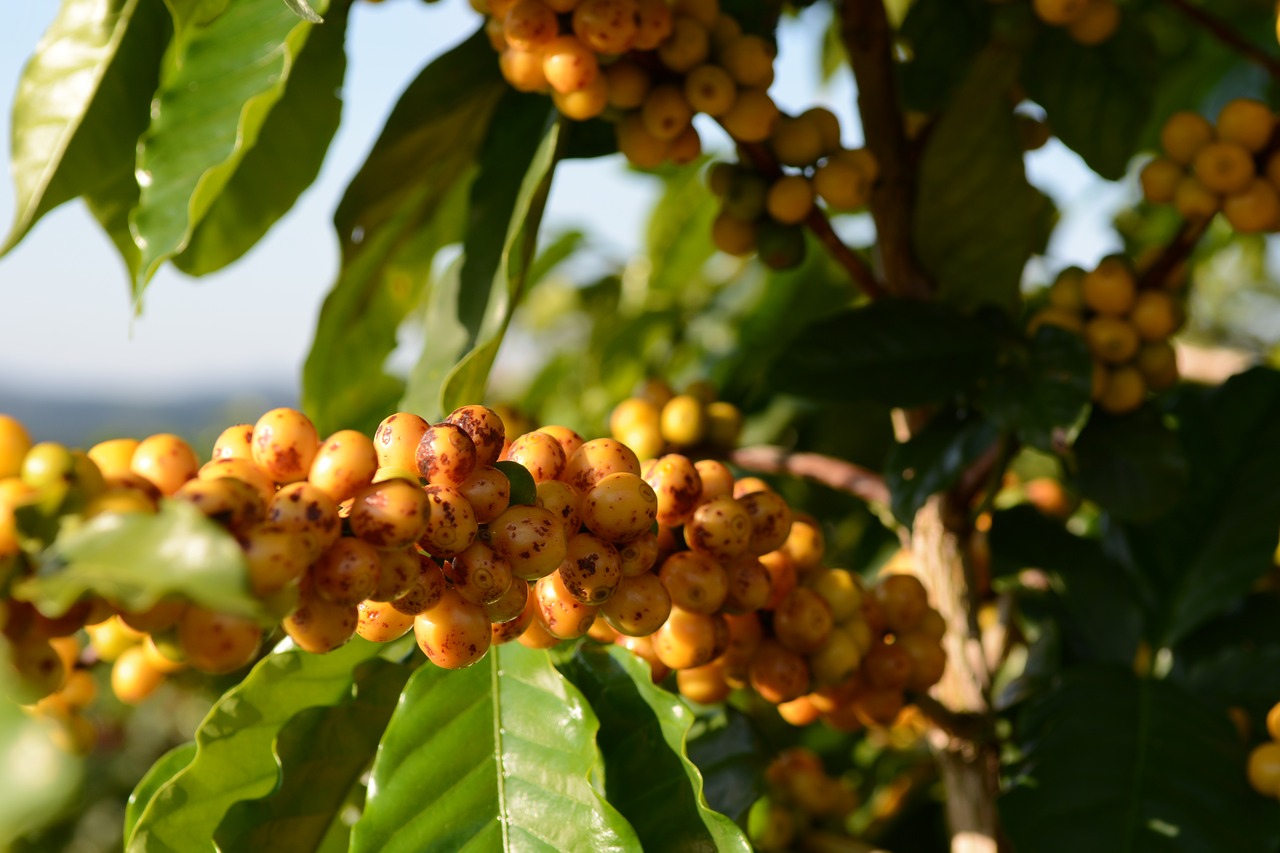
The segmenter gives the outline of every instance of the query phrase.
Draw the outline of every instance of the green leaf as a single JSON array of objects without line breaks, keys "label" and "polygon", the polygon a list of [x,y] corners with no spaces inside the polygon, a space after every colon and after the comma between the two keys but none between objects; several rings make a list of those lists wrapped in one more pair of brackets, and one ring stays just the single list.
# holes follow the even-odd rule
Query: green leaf
[{"label": "green leaf", "polygon": [[995,346],[989,329],[944,304],[885,299],[820,320],[799,333],[773,366],[771,380],[780,390],[819,400],[846,401],[869,398],[890,406],[909,407],[948,400],[974,384],[994,362]]},{"label": "green leaf", "polygon": [[687,740],[695,716],[677,696],[652,684],[649,667],[628,651],[617,646],[580,645],[575,654],[559,668],[579,688],[599,718],[601,727],[597,740],[606,763],[606,792],[608,799],[634,827],[643,849],[678,851],[751,851],[750,845],[740,829],[726,816],[710,809],[704,795],[702,774],[687,754]]},{"label": "green leaf", "polygon": [[1268,849],[1262,835],[1266,801],[1252,792],[1245,780],[1245,749],[1227,716],[1166,681],[1139,680],[1124,668],[1088,667],[1069,673],[1054,690],[1032,701],[1015,723],[1015,737],[1024,753],[1011,770],[1011,788],[999,801],[1002,822],[1016,848],[1051,853],[1103,850],[1125,853],[1174,850],[1231,853]]},{"label": "green leaf", "polygon": [[1016,433],[1022,443],[1050,451],[1069,440],[1076,425],[1081,423],[1090,401],[1092,382],[1092,359],[1081,337],[1061,328],[1047,325],[1040,327],[1030,342],[1019,341],[1002,349],[999,368],[981,389],[977,404],[984,413],[1003,428]]},{"label": "green leaf", "polygon": [[195,756],[197,749],[196,743],[192,741],[177,746],[167,752],[155,761],[138,783],[130,795],[126,806],[123,830],[123,841],[127,843],[144,811],[150,804],[159,790],[175,776],[189,765]]},{"label": "green leaf", "polygon": [[186,501],[165,499],[156,514],[104,514],[65,529],[41,556],[36,574],[15,586],[15,596],[34,602],[48,615],[58,616],[86,594],[95,593],[130,611],[144,610],[165,596],[178,595],[214,610],[259,618],[268,617],[262,603],[249,592],[247,567],[242,550],[234,537]]},{"label": "green leaf", "polygon": [[[500,264],[494,277],[485,320],[476,339],[478,343],[463,357],[446,377],[440,391],[440,411],[448,412],[460,406],[483,399],[489,374],[515,310],[529,282],[528,273],[536,253],[537,237],[556,165],[561,157],[563,120],[551,126],[543,138],[526,173],[512,212],[501,254]],[[460,303],[464,298],[464,292],[459,295]]]},{"label": "green leaf", "polygon": [[688,747],[689,757],[699,769],[704,779],[704,792],[711,808],[726,815],[739,825],[745,825],[750,806],[766,791],[764,775],[772,750],[752,724],[751,718],[726,704],[722,714],[713,719],[700,721],[700,727],[692,732]]},{"label": "green leaf", "polygon": [[601,758],[595,744],[598,720],[579,692],[553,668],[546,653],[511,644],[495,647],[479,664],[454,672],[423,665],[412,677],[384,735],[373,768],[365,812],[352,831],[352,853],[436,850],[484,850],[607,851],[640,849],[635,832],[592,786],[591,778],[600,772]]},{"label": "green leaf", "polygon": [[162,72],[160,87],[153,104],[151,124],[139,143],[137,165],[141,193],[130,221],[142,256],[134,288],[137,297],[162,263],[185,249],[194,231],[226,187],[248,151],[254,147],[266,119],[283,94],[297,58],[314,25],[299,20],[276,0],[237,0],[210,21],[193,23],[178,41]]},{"label": "green leaf", "polygon": [[1099,504],[1115,517],[1128,520],[1152,519],[1167,511],[1177,503],[1188,480],[1187,462],[1178,439],[1152,410],[1145,409],[1119,417],[1109,416],[1095,409],[1075,444],[1076,480],[1081,494]]},{"label": "green leaf", "polygon": [[1041,26],[1026,56],[1022,79],[1028,95],[1045,109],[1053,133],[1102,177],[1116,181],[1124,176],[1129,160],[1141,146],[1142,135],[1151,115],[1156,91],[1152,81],[1160,77],[1155,49],[1137,16],[1122,15],[1119,30],[1108,40],[1094,47],[1078,43],[1061,27]]},{"label": "green leaf", "polygon": [[110,183],[121,171],[132,182],[135,143],[138,135],[146,126],[147,112],[158,71],[163,35],[157,42],[134,38],[122,49],[136,16],[147,21],[138,29],[141,34],[166,18],[160,0],[65,0],[20,77],[13,107],[11,165],[17,207],[12,227],[0,252],[2,256],[15,246],[42,215],[64,202]]},{"label": "green leaf", "polygon": [[388,375],[382,366],[397,344],[397,331],[414,306],[421,303],[436,249],[463,238],[468,197],[476,156],[497,103],[507,87],[498,72],[491,48],[482,30],[429,64],[404,91],[367,159],[347,189],[334,219],[342,250],[341,274],[325,300],[303,375],[303,406],[323,433],[347,427],[371,431],[404,393],[403,382]]},{"label": "green leaf", "polygon": [[912,110],[931,113],[941,110],[946,104],[950,85],[963,80],[974,59],[989,37],[991,12],[991,4],[982,0],[917,0],[911,6],[900,32],[910,51],[910,60],[901,65],[902,94],[905,105]]},{"label": "green leaf", "polygon": [[676,169],[664,176],[663,189],[648,217],[645,236],[645,252],[650,264],[647,283],[650,290],[679,294],[686,293],[691,284],[705,279],[703,269],[716,250],[710,238],[712,224],[719,210],[720,203],[708,189],[701,169],[690,166]]},{"label": "green leaf", "polygon": [[305,708],[339,703],[351,694],[354,666],[378,655],[385,647],[356,638],[341,648],[321,656],[295,649],[271,654],[259,662],[240,684],[228,691],[214,705],[196,733],[197,753],[190,764],[162,786],[144,811],[125,848],[132,853],[147,851],[182,851],[213,850],[214,832],[234,803],[265,797],[279,786],[280,770],[273,746],[283,726]]},{"label": "green leaf", "polygon": [[[221,850],[270,850],[276,853],[316,851],[339,817],[344,803],[372,762],[382,735],[413,668],[377,658],[360,665],[355,672],[354,695],[342,704],[303,710],[281,729],[274,747],[280,760],[281,786],[267,798],[233,805],[215,836]],[[415,663],[423,658],[414,651]]]},{"label": "green leaf", "polygon": [[992,45],[982,51],[932,131],[921,160],[913,240],[921,263],[937,283],[940,299],[966,309],[989,303],[1010,311],[1017,304],[1022,271],[1037,242],[1036,214],[1044,201],[1028,183],[1009,93],[1017,79],[1019,60],[1007,47]]},{"label": "green leaf", "polygon": [[953,412],[944,412],[936,416],[918,433],[905,443],[896,445],[886,461],[885,476],[891,495],[891,508],[895,517],[909,528],[917,512],[932,495],[951,487],[968,466],[991,447],[1001,434],[996,425],[979,417],[962,417]]},{"label": "green leaf", "polygon": [[1130,536],[1137,562],[1157,575],[1159,588],[1167,593],[1166,642],[1172,644],[1238,600],[1272,565],[1280,513],[1280,491],[1274,487],[1280,476],[1280,373],[1261,368],[1236,376],[1218,388],[1185,391],[1172,409],[1191,474],[1184,499],[1174,512],[1149,524],[1133,527]]},{"label": "green leaf", "polygon": [[536,484],[530,472],[521,463],[508,460],[501,460],[494,465],[507,476],[510,484],[510,505],[533,505],[536,500]]},{"label": "green leaf", "polygon": [[258,138],[196,228],[186,248],[173,259],[176,267],[190,275],[204,275],[232,263],[256,244],[276,221],[289,211],[303,191],[314,182],[339,123],[342,106],[340,93],[346,68],[345,39],[349,0],[340,0],[331,6],[327,22],[312,33],[296,58],[282,96],[263,123]]},{"label": "green leaf", "polygon": [[324,23],[324,19],[313,10],[305,0],[283,0],[286,6],[303,20],[316,24]]}]

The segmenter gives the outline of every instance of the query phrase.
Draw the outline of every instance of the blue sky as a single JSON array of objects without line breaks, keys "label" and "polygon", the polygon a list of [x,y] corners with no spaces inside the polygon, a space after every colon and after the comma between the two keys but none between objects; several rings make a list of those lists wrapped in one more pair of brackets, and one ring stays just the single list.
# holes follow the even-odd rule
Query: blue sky
[{"label": "blue sky", "polygon": [[[150,284],[142,316],[133,318],[124,271],[112,247],[77,201],[48,214],[13,253],[0,261],[0,388],[15,387],[62,397],[107,395],[127,399],[149,400],[258,387],[295,387],[319,307],[336,271],[338,259],[330,218],[349,177],[355,172],[401,90],[427,60],[471,32],[479,20],[465,0],[445,0],[428,6],[415,0],[390,0],[381,4],[357,3],[348,35],[349,62],[343,123],[317,183],[249,255],[220,273],[194,280],[165,267]],[[634,249],[651,195],[650,181],[626,173],[616,157],[566,166],[557,174],[547,217],[547,227],[587,226],[595,247],[616,257]],[[1112,207],[1123,197],[1121,189],[1098,181],[1068,152],[1054,145],[1028,159],[1033,179],[1067,208],[1064,225],[1051,248],[1051,263],[1090,262],[1117,245],[1096,206]],[[846,145],[862,139],[852,114],[853,82],[844,76],[819,92],[817,38],[825,12],[818,6],[782,32],[778,79],[772,93],[785,109],[800,110],[817,101],[833,108],[843,121]],[[57,8],[53,0],[6,4],[0,14],[0,138],[8,139],[13,94],[23,65]],[[0,179],[0,234],[6,233],[13,218],[12,184]],[[1093,209],[1090,216],[1071,215],[1084,207]]]}]

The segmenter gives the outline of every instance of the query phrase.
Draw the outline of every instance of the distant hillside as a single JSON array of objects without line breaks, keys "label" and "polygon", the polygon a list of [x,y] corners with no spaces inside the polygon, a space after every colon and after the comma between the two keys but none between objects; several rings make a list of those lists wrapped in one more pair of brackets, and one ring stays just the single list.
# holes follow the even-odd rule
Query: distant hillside
[{"label": "distant hillside", "polygon": [[248,388],[231,393],[178,397],[162,402],[123,401],[109,396],[79,397],[46,396],[0,385],[0,412],[17,417],[25,424],[35,440],[52,440],[73,446],[86,447],[106,438],[129,436],[140,438],[158,432],[173,432],[187,439],[201,456],[207,454],[220,431],[230,424],[252,421],[272,407],[297,405],[297,389]]}]

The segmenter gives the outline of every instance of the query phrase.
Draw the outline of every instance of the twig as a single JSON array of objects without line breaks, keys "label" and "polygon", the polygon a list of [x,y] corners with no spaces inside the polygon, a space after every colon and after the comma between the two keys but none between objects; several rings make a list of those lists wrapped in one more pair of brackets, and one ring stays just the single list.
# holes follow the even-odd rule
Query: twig
[{"label": "twig", "polygon": [[[884,289],[868,265],[836,235],[827,216],[815,205],[806,219],[805,224],[824,245],[835,260],[847,270],[861,291],[871,299],[878,299],[885,295]],[[738,146],[744,156],[749,159],[756,170],[771,180],[781,176],[782,170],[768,150],[761,143],[746,143],[739,142]]]},{"label": "twig", "polygon": [[1188,259],[1198,242],[1209,226],[1210,218],[1206,218],[1196,221],[1183,221],[1174,237],[1161,253],[1146,269],[1140,271],[1141,280],[1140,285],[1143,289],[1149,288],[1158,289],[1164,287],[1169,276],[1176,270],[1178,266]]},{"label": "twig", "polygon": [[895,84],[891,33],[883,0],[844,0],[841,5],[842,38],[857,82],[858,104],[867,146],[880,165],[880,181],[872,196],[871,208],[877,231],[877,239],[885,281],[890,292],[916,298],[928,298],[933,288],[915,262],[911,240],[916,176]]},{"label": "twig", "polygon": [[870,503],[888,503],[890,499],[889,491],[883,478],[879,474],[849,462],[820,454],[807,452],[793,453],[783,448],[771,446],[756,446],[737,449],[730,454],[730,460],[741,468],[761,473],[785,473],[810,479],[836,490],[852,495]]},{"label": "twig", "polygon": [[1228,23],[1209,12],[1185,0],[1164,0],[1165,4],[1207,31],[1218,40],[1238,53],[1247,60],[1263,68],[1274,78],[1280,78],[1280,58],[1273,56],[1232,28]]},{"label": "twig", "polygon": [[972,713],[958,713],[949,709],[927,693],[914,693],[910,699],[934,725],[952,738],[973,743],[988,739],[992,736],[988,721],[984,715]]}]

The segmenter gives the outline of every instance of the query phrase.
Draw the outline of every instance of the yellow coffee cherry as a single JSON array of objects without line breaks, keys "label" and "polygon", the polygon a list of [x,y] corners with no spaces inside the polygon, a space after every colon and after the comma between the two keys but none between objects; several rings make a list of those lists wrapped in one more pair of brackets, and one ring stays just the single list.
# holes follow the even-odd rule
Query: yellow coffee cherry
[{"label": "yellow coffee cherry", "polygon": [[586,635],[594,622],[600,608],[582,602],[570,594],[563,583],[559,570],[539,579],[534,587],[534,596],[538,605],[538,622],[553,636],[560,639],[571,639]]},{"label": "yellow coffee cherry", "polygon": [[1175,349],[1166,341],[1156,341],[1144,344],[1140,349],[1136,361],[1136,365],[1147,386],[1154,391],[1164,390],[1175,385],[1179,377]]},{"label": "yellow coffee cherry", "polygon": [[731,495],[721,495],[698,504],[685,526],[684,534],[686,542],[693,551],[704,554],[716,560],[727,561],[745,553],[750,543],[752,529],[751,516]]},{"label": "yellow coffee cherry", "polygon": [[645,471],[645,479],[656,494],[656,509],[655,518],[660,524],[670,527],[678,526],[688,520],[696,505],[702,489],[701,479],[694,463],[684,455],[668,454],[656,460]]},{"label": "yellow coffee cherry", "polygon": [[584,494],[606,476],[616,473],[640,474],[639,460],[631,449],[615,439],[601,438],[584,443],[567,462],[560,479],[577,489]]},{"label": "yellow coffee cherry", "polygon": [[598,75],[589,85],[582,89],[570,93],[552,92],[552,99],[559,112],[567,118],[577,121],[586,121],[602,114],[608,104],[608,84],[604,75]]},{"label": "yellow coffee cherry", "polygon": [[197,475],[200,480],[214,480],[226,477],[234,478],[246,483],[255,489],[263,499],[264,505],[268,504],[276,491],[275,485],[271,477],[251,460],[242,458],[223,458],[210,461],[200,468]]},{"label": "yellow coffee cherry", "polygon": [[812,210],[814,205],[814,193],[813,186],[807,178],[801,175],[785,175],[774,182],[770,187],[766,204],[769,215],[776,221],[786,224],[797,224],[804,221]]},{"label": "yellow coffee cherry", "polygon": [[310,466],[307,479],[312,486],[325,494],[335,503],[340,503],[353,496],[356,492],[370,483],[379,466],[378,454],[373,441],[363,434],[354,430],[344,430],[331,435],[320,445]]},{"label": "yellow coffee cherry", "polygon": [[1274,230],[1280,223],[1280,196],[1271,181],[1264,177],[1255,177],[1244,191],[1226,197],[1222,203],[1223,215],[1236,231],[1243,233],[1255,233]]},{"label": "yellow coffee cherry", "polygon": [[141,646],[134,646],[123,651],[113,664],[111,674],[112,691],[122,703],[132,705],[139,704],[155,692],[164,680],[164,674],[148,660]]},{"label": "yellow coffee cherry", "polygon": [[467,480],[457,489],[471,505],[479,524],[486,524],[492,521],[508,508],[510,499],[510,481],[502,471],[492,466],[478,467]]},{"label": "yellow coffee cherry", "polygon": [[314,425],[302,412],[288,408],[277,408],[266,413],[255,423],[251,447],[254,462],[261,468],[277,483],[284,484],[306,479],[312,462],[319,448],[320,442]]},{"label": "yellow coffee cherry", "polygon": [[519,505],[510,507],[489,526],[490,544],[510,563],[514,577],[530,581],[541,578],[555,571],[567,554],[567,531],[553,514],[543,507]]},{"label": "yellow coffee cherry", "polygon": [[682,394],[672,398],[662,409],[661,418],[661,431],[664,438],[673,445],[681,447],[693,446],[704,440],[708,428],[705,407],[702,401],[692,395]]},{"label": "yellow coffee cherry", "polygon": [[1145,398],[1146,388],[1142,375],[1136,367],[1124,366],[1111,371],[1107,379],[1106,384],[1098,401],[1100,407],[1113,414],[1121,414],[1137,409]]},{"label": "yellow coffee cherry", "polygon": [[584,604],[597,606],[608,600],[613,594],[622,578],[620,558],[616,548],[608,541],[590,533],[579,533],[569,538],[565,557],[558,568],[557,573],[566,592],[575,600]]},{"label": "yellow coffee cherry", "polygon": [[535,51],[548,44],[558,35],[559,24],[554,11],[539,0],[518,0],[511,7],[503,18],[503,31],[506,44],[514,49],[524,51]]},{"label": "yellow coffee cherry", "polygon": [[1256,174],[1254,162],[1249,152],[1242,146],[1234,142],[1216,141],[1204,145],[1195,156],[1193,163],[1193,174],[1209,191],[1228,195],[1246,191]]},{"label": "yellow coffee cherry", "polygon": [[772,85],[774,77],[773,62],[776,54],[774,48],[761,37],[754,35],[743,35],[720,48],[719,62],[740,86],[753,89],[765,89]]},{"label": "yellow coffee cherry", "polygon": [[660,553],[661,547],[656,533],[649,531],[637,538],[617,545],[621,570],[624,577],[631,577],[649,572],[657,563]]},{"label": "yellow coffee cherry", "polygon": [[397,412],[384,419],[379,425],[374,434],[374,444],[378,459],[377,468],[399,468],[417,471],[416,455],[418,446],[429,425],[424,419],[413,413]]},{"label": "yellow coffee cherry", "polygon": [[603,69],[607,85],[607,97],[608,105],[621,110],[633,110],[641,106],[652,85],[649,73],[636,63],[622,59]]},{"label": "yellow coffee cherry", "polygon": [[1147,342],[1164,340],[1174,333],[1181,324],[1182,320],[1181,313],[1173,298],[1165,291],[1145,291],[1139,295],[1128,320],[1137,331],[1140,338]]},{"label": "yellow coffee cherry", "polygon": [[256,622],[245,617],[216,612],[193,606],[185,611],[178,625],[178,639],[184,655],[192,667],[206,673],[219,674],[232,672],[250,663],[257,654],[262,638],[262,631]]},{"label": "yellow coffee cherry", "polygon": [[772,578],[767,567],[754,555],[744,554],[724,563],[728,584],[727,594],[722,607],[723,613],[741,615],[754,612],[761,609],[767,604],[773,593]]},{"label": "yellow coffee cherry", "polygon": [[253,424],[238,424],[225,428],[216,440],[211,455],[211,459],[235,458],[252,459],[252,448]]},{"label": "yellow coffee cherry", "polygon": [[448,669],[456,669],[470,666],[484,657],[492,643],[492,629],[484,608],[465,600],[454,590],[446,590],[439,601],[431,608],[415,617],[414,632],[419,647],[433,664]]},{"label": "yellow coffee cherry", "polygon": [[1157,157],[1145,165],[1140,173],[1140,181],[1145,199],[1150,202],[1163,204],[1173,202],[1178,186],[1184,175],[1183,167],[1169,158]]},{"label": "yellow coffee cherry", "polygon": [[399,478],[394,478],[382,482],[368,485],[356,493],[351,506],[348,520],[355,535],[377,548],[398,548],[411,545],[425,534],[428,523],[428,496],[418,485]]},{"label": "yellow coffee cherry", "polygon": [[794,563],[798,572],[804,573],[819,566],[823,558],[825,550],[825,540],[821,526],[812,516],[801,514],[794,516],[788,537],[780,548]]},{"label": "yellow coffee cherry", "polygon": [[1280,797],[1280,743],[1268,742],[1259,745],[1252,750],[1248,758],[1247,775],[1250,785],[1260,794],[1270,797]]},{"label": "yellow coffee cherry", "polygon": [[357,618],[356,633],[366,640],[381,643],[391,642],[407,634],[414,626],[415,616],[401,612],[388,603],[372,600],[362,602],[357,605]]},{"label": "yellow coffee cherry", "polygon": [[815,684],[825,686],[837,685],[845,681],[856,672],[862,658],[862,652],[850,632],[838,626],[832,629],[824,645],[809,656],[810,671]]},{"label": "yellow coffee cherry", "polygon": [[1086,306],[1083,291],[1083,281],[1086,274],[1084,270],[1078,267],[1072,266],[1059,272],[1049,290],[1049,302],[1052,307],[1074,313],[1083,312]]},{"label": "yellow coffee cherry", "polygon": [[544,75],[551,88],[558,92],[567,93],[582,90],[591,85],[599,74],[599,64],[595,53],[573,35],[561,35],[546,45],[542,49]]},{"label": "yellow coffee cherry", "polygon": [[428,485],[422,490],[427,499],[426,527],[418,544],[434,557],[449,557],[462,552],[475,540],[479,530],[473,508],[461,493],[452,487],[440,485]]},{"label": "yellow coffee cherry", "polygon": [[837,116],[826,107],[810,107],[798,118],[817,127],[821,140],[822,154],[832,154],[840,150],[842,142],[840,125]]},{"label": "yellow coffee cherry", "polygon": [[536,505],[550,513],[566,531],[577,532],[582,524],[581,510],[582,496],[576,489],[558,480],[552,480],[538,483]]},{"label": "yellow coffee cherry", "polygon": [[257,596],[266,597],[298,582],[315,558],[298,535],[298,531],[279,524],[261,524],[242,533],[239,539],[248,569],[250,590]]},{"label": "yellow coffee cherry", "polygon": [[824,569],[816,574],[809,583],[811,587],[830,607],[834,620],[838,623],[843,623],[854,618],[860,613],[863,599],[861,584],[853,574],[843,569]]},{"label": "yellow coffee cherry", "polygon": [[739,91],[733,106],[719,117],[721,125],[734,139],[744,142],[763,142],[768,138],[779,115],[778,108],[763,88],[747,88]]},{"label": "yellow coffee cherry", "polygon": [[1275,123],[1275,117],[1268,105],[1261,101],[1248,98],[1236,98],[1224,105],[1218,116],[1216,129],[1218,139],[1239,144],[1249,152],[1258,153],[1264,149],[1271,138]]},{"label": "yellow coffee cherry", "polygon": [[664,84],[655,87],[650,91],[641,108],[641,118],[647,131],[658,140],[672,140],[688,126],[693,116],[693,111],[681,88],[673,84]]},{"label": "yellow coffee cherry", "polygon": [[135,450],[131,462],[131,471],[152,483],[163,495],[172,495],[183,484],[196,476],[200,468],[198,460],[192,448],[180,437],[170,434],[157,434],[144,439]]},{"label": "yellow coffee cherry", "polygon": [[832,159],[847,163],[862,173],[870,184],[874,184],[880,177],[880,166],[874,154],[867,148],[837,150],[831,154]]},{"label": "yellow coffee cherry", "polygon": [[99,624],[86,626],[86,630],[90,643],[99,659],[109,662],[116,660],[124,650],[141,642],[146,635],[128,626],[116,615]]},{"label": "yellow coffee cherry", "polygon": [[731,15],[723,12],[717,16],[711,31],[711,41],[715,52],[720,53],[726,45],[741,37],[742,33],[741,24]]},{"label": "yellow coffee cherry", "polygon": [[689,125],[670,143],[667,155],[669,161],[675,165],[687,165],[697,160],[702,155],[701,138],[695,126]]},{"label": "yellow coffee cherry", "polygon": [[512,567],[502,554],[484,542],[477,541],[445,565],[445,575],[450,581],[454,590],[467,601],[482,606],[494,603],[507,593],[513,582]]},{"label": "yellow coffee cherry", "polygon": [[709,663],[716,657],[717,645],[727,632],[727,627],[723,617],[688,611],[673,604],[667,620],[650,638],[655,656],[665,665],[676,670],[688,669]]},{"label": "yellow coffee cherry", "polygon": [[721,210],[713,221],[711,232],[712,241],[716,248],[725,253],[737,257],[747,257],[756,251],[758,236],[758,229],[755,223],[737,217],[726,210]]},{"label": "yellow coffee cherry", "polygon": [[359,620],[359,613],[357,604],[336,604],[321,597],[305,584],[301,591],[297,608],[282,620],[282,627],[298,647],[308,652],[322,654],[340,647],[354,636]]},{"label": "yellow coffee cherry", "polygon": [[1089,46],[1099,45],[1112,37],[1118,28],[1120,21],[1120,10],[1113,0],[1088,0],[1085,10],[1081,15],[1067,25],[1068,34],[1078,43]]},{"label": "yellow coffee cherry", "polygon": [[707,440],[716,448],[730,449],[736,446],[741,432],[743,417],[741,411],[734,405],[726,401],[711,401],[706,408],[706,415],[708,423]]},{"label": "yellow coffee cherry", "polygon": [[486,615],[490,622],[495,625],[508,623],[519,619],[525,614],[531,612],[528,606],[530,598],[530,589],[528,583],[522,579],[514,578],[506,591],[498,600],[485,605]]},{"label": "yellow coffee cherry", "polygon": [[416,467],[421,476],[430,484],[456,487],[466,480],[477,465],[478,457],[476,446],[468,434],[459,426],[449,423],[441,423],[430,426],[424,433],[416,451]]},{"label": "yellow coffee cherry", "polygon": [[1189,166],[1202,148],[1214,139],[1215,133],[1213,125],[1200,115],[1190,111],[1179,111],[1170,116],[1161,129],[1161,145],[1167,157],[1174,162],[1183,166]]},{"label": "yellow coffee cherry", "polygon": [[404,593],[390,602],[397,610],[408,615],[416,615],[432,607],[439,599],[447,587],[446,577],[438,563],[426,556],[420,556],[419,561],[421,572],[416,582]]},{"label": "yellow coffee cherry", "polygon": [[1046,23],[1055,26],[1066,26],[1078,20],[1085,12],[1090,5],[1091,0],[1033,0],[1033,8],[1037,17]]},{"label": "yellow coffee cherry", "polygon": [[597,53],[606,54],[621,54],[633,48],[638,29],[637,10],[634,0],[582,0],[573,11],[572,24],[574,34],[586,45]]},{"label": "yellow coffee cherry", "polygon": [[813,186],[817,193],[827,205],[836,210],[854,210],[865,206],[870,199],[871,183],[863,172],[845,160],[832,158],[817,168],[814,175]]},{"label": "yellow coffee cherry", "polygon": [[1090,350],[1098,360],[1112,364],[1119,364],[1129,361],[1137,352],[1140,341],[1137,330],[1128,322],[1117,317],[1099,316],[1087,322],[1085,328],[1085,338]]},{"label": "yellow coffee cherry", "polygon": [[[487,17],[484,27],[486,36],[493,50],[500,53],[507,49],[507,45],[503,28],[503,18],[497,17]],[[483,0],[473,0],[473,7],[478,2],[483,2]],[[483,14],[488,14],[488,12],[483,12]]]},{"label": "yellow coffee cherry", "polygon": [[351,537],[342,537],[322,554],[308,573],[310,583],[315,593],[326,600],[336,604],[354,605],[373,596],[377,590],[380,582],[381,561],[377,548],[364,541]]},{"label": "yellow coffee cherry", "polygon": [[673,7],[674,14],[687,16],[695,20],[708,30],[712,29],[720,15],[720,7],[719,0],[675,0]]},{"label": "yellow coffee cherry", "polygon": [[669,140],[660,139],[649,132],[639,112],[626,115],[616,126],[616,137],[619,150],[626,158],[630,164],[638,168],[651,169],[658,167],[665,161],[669,147]]},{"label": "yellow coffee cherry", "polygon": [[642,535],[651,528],[659,507],[659,500],[652,486],[635,474],[621,472],[602,477],[584,496],[581,513],[584,525],[593,533],[611,542],[624,542]]},{"label": "yellow coffee cherry", "polygon": [[768,143],[781,165],[802,168],[812,165],[828,152],[824,131],[817,118],[809,112],[797,117],[780,116],[775,124]]},{"label": "yellow coffee cherry", "polygon": [[649,51],[656,49],[671,35],[673,28],[673,12],[665,0],[636,0],[637,16],[637,27],[634,45],[635,50]]},{"label": "yellow coffee cherry", "polygon": [[0,480],[17,476],[21,470],[23,460],[33,445],[30,436],[22,423],[12,416],[0,414]]},{"label": "yellow coffee cherry", "polygon": [[[140,442],[131,438],[119,438],[100,442],[89,449],[88,455],[106,478],[116,478],[130,473],[132,457]],[[0,416],[0,458],[5,452],[3,447],[5,443],[3,417]],[[4,464],[0,461],[0,479],[9,475],[4,473]]]},{"label": "yellow coffee cherry", "polygon": [[708,614],[717,612],[724,603],[728,594],[729,578],[724,566],[718,561],[704,554],[692,551],[678,551],[663,560],[657,574],[669,593],[674,604],[687,611]]},{"label": "yellow coffee cherry", "polygon": [[536,483],[557,479],[563,471],[566,463],[562,446],[550,435],[535,431],[519,437],[510,445],[507,456],[508,460],[517,462],[527,469]]},{"label": "yellow coffee cherry", "polygon": [[707,28],[694,19],[686,16],[676,15],[673,20],[670,34],[657,48],[658,59],[667,68],[678,73],[685,73],[706,61],[710,51],[709,34]]},{"label": "yellow coffee cherry", "polygon": [[610,432],[616,437],[620,434],[632,430],[638,426],[658,428],[660,424],[660,408],[649,400],[638,397],[632,397],[624,400],[615,407],[611,413],[609,423]]},{"label": "yellow coffee cherry", "polygon": [[1040,311],[1032,317],[1028,324],[1028,331],[1032,336],[1043,325],[1055,326],[1079,334],[1083,334],[1084,322],[1082,314],[1055,307],[1050,307]]},{"label": "yellow coffee cherry", "polygon": [[656,631],[666,620],[670,613],[672,602],[666,588],[656,575],[646,572],[635,575],[622,577],[613,594],[601,607],[600,614],[609,626],[621,634],[634,637],[648,636]]},{"label": "yellow coffee cherry", "polygon": [[[193,504],[205,515],[232,532],[239,533],[262,521],[266,513],[266,507],[258,491],[242,481],[232,478],[222,478],[214,480],[190,480],[176,491],[173,497]],[[334,530],[338,528],[336,505],[332,513]]]},{"label": "yellow coffee cherry", "polygon": [[684,79],[684,93],[686,101],[695,112],[701,112],[714,117],[722,115],[733,106],[737,95],[737,88],[733,79],[722,67],[714,64],[703,64],[692,69]]},{"label": "yellow coffee cherry", "polygon": [[782,497],[771,491],[766,490],[749,493],[738,498],[739,503],[751,517],[752,525],[752,533],[748,548],[749,552],[758,555],[763,555],[781,547],[787,540],[791,528],[792,516],[790,508]]},{"label": "yellow coffee cherry", "polygon": [[1104,314],[1123,315],[1129,312],[1136,300],[1136,281],[1127,261],[1120,258],[1113,257],[1103,259],[1094,271],[1085,274],[1082,281],[1082,293],[1085,304],[1093,310]]},{"label": "yellow coffee cherry", "polygon": [[1209,219],[1217,213],[1222,203],[1218,195],[1210,191],[1194,176],[1186,175],[1178,183],[1173,202],[1176,209],[1187,220],[1195,222]]}]

